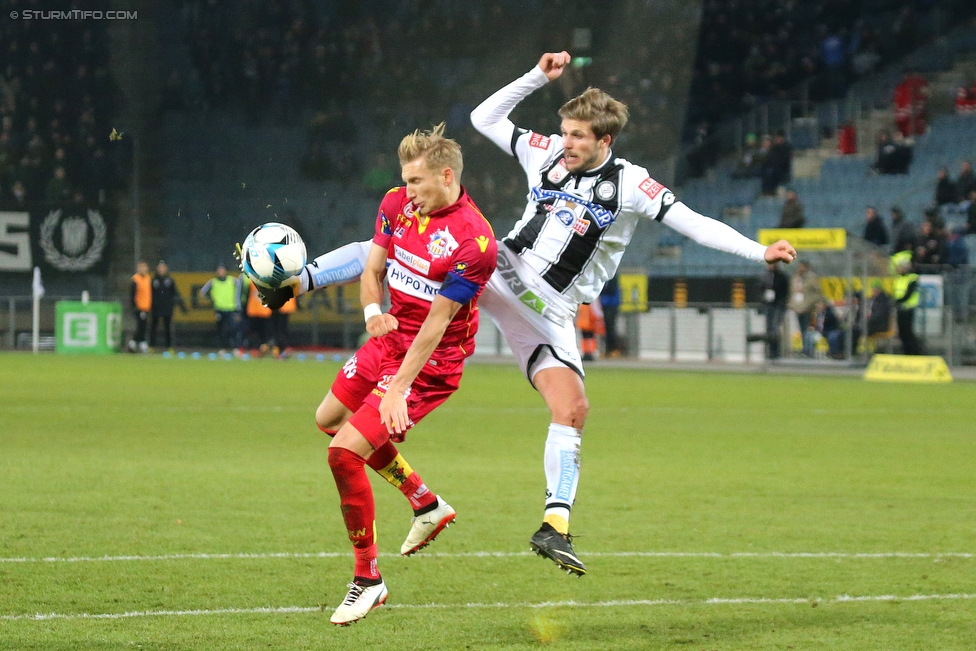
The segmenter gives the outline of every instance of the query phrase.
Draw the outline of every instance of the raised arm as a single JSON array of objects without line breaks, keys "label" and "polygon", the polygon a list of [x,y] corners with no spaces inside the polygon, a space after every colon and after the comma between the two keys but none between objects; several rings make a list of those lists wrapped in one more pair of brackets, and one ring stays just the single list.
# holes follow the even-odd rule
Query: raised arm
[{"label": "raised arm", "polygon": [[550,81],[559,77],[571,58],[566,52],[544,54],[536,67],[518,79],[512,82],[493,94],[471,112],[471,122],[476,129],[505,151],[514,155],[514,138],[517,133],[515,125],[508,117],[517,104],[530,94]]}]

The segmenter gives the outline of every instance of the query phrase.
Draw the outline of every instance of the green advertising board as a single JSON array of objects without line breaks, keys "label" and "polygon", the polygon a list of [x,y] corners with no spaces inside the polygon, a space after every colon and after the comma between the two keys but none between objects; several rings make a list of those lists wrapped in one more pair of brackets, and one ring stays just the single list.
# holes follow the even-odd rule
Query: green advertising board
[{"label": "green advertising board", "polygon": [[122,308],[121,303],[111,302],[89,302],[59,301],[55,307],[56,352],[74,354],[78,353],[91,354],[104,354],[118,352],[121,342]]}]

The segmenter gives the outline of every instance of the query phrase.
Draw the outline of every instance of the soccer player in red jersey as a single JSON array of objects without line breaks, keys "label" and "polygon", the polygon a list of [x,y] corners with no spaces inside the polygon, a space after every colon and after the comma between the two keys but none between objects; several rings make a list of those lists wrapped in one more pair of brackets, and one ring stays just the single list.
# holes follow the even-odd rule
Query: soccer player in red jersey
[{"label": "soccer player in red jersey", "polygon": [[[364,467],[368,464],[399,488],[413,504],[416,516],[403,553],[419,550],[454,519],[454,510],[430,492],[397,451],[392,441],[401,442],[409,429],[449,397],[458,388],[465,359],[473,353],[478,321],[477,299],[496,266],[497,246],[491,227],[460,184],[462,157],[458,143],[443,136],[443,123],[427,133],[417,131],[401,140],[398,152],[405,186],[390,190],[381,203],[376,220],[376,230],[361,278],[361,296],[369,339],[343,367],[315,415],[320,428],[333,435],[328,459],[339,493],[343,517],[355,554],[355,572],[346,597],[330,619],[336,625],[346,625],[362,618],[386,600],[388,592],[378,570],[373,495]],[[388,281],[391,309],[382,313],[384,277]]]}]

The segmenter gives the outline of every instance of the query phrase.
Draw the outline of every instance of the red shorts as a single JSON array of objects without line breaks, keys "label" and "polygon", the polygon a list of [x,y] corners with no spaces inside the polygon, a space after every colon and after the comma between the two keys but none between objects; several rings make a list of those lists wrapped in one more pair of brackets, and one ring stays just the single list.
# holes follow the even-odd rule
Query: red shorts
[{"label": "red shorts", "polygon": [[[369,339],[345,364],[339,372],[331,388],[332,393],[345,407],[354,412],[349,422],[364,436],[374,449],[378,449],[391,437],[385,424],[380,422],[378,409],[388,383],[397,372],[406,353],[406,347],[394,336],[388,335]],[[459,385],[462,373],[464,360],[438,360],[436,350],[411,385],[407,399],[409,421],[408,429],[412,427],[439,405],[446,401]],[[399,442],[405,438],[405,434],[392,434],[394,441]]]}]

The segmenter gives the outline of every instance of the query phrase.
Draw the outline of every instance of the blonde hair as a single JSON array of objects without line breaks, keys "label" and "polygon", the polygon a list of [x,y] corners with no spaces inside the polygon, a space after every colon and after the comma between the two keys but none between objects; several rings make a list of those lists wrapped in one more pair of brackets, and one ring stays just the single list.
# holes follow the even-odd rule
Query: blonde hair
[{"label": "blonde hair", "polygon": [[460,145],[453,139],[445,138],[443,134],[446,124],[442,122],[428,131],[416,130],[402,139],[398,148],[400,167],[423,156],[427,166],[431,171],[438,172],[445,168],[450,168],[453,172],[455,177],[459,182],[463,168],[463,159]]},{"label": "blonde hair", "polygon": [[558,111],[559,116],[564,119],[569,119],[588,122],[597,139],[609,134],[614,141],[627,122],[630,115],[626,105],[597,88],[590,87],[582,94],[565,103]]}]

